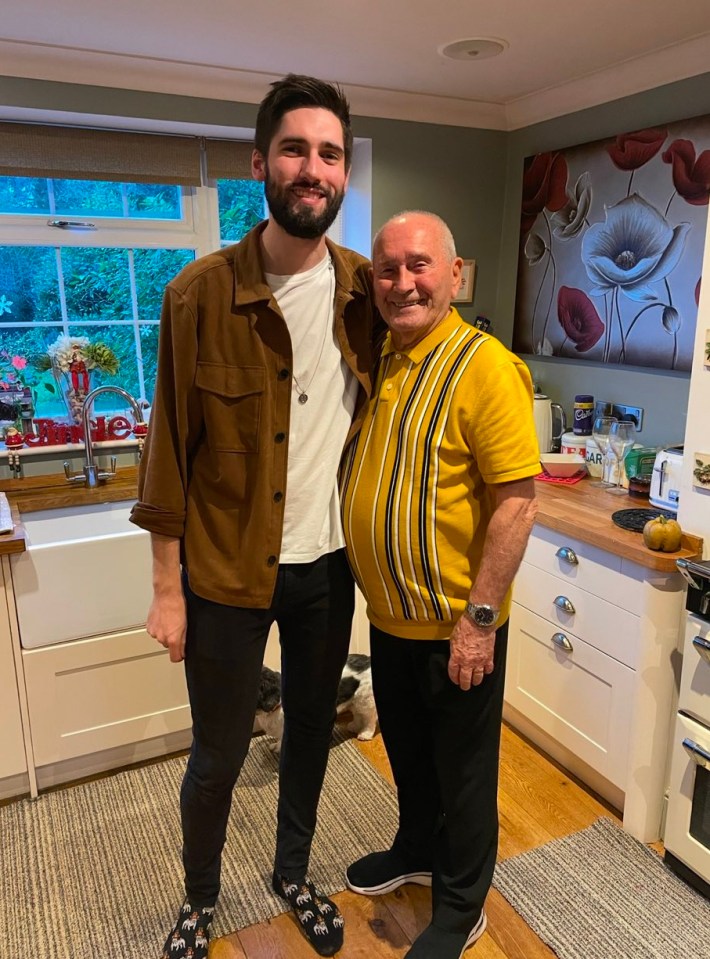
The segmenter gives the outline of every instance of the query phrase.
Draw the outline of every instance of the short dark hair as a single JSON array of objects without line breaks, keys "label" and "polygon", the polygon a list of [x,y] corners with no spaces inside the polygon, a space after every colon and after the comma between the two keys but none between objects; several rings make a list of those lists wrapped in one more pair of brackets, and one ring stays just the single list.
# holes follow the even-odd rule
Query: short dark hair
[{"label": "short dark hair", "polygon": [[270,91],[260,104],[257,116],[255,135],[255,148],[266,158],[273,138],[285,114],[295,109],[306,107],[319,107],[330,111],[340,120],[343,132],[345,169],[349,170],[352,159],[353,137],[351,126],[349,104],[340,86],[305,75],[290,74],[282,79],[272,83]]}]

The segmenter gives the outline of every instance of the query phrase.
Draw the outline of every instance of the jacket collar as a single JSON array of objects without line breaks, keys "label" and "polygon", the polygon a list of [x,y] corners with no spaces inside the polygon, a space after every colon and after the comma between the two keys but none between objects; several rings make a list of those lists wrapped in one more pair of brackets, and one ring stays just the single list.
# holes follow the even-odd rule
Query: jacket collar
[{"label": "jacket collar", "polygon": [[[265,279],[261,247],[261,235],[268,221],[263,221],[248,233],[234,248],[234,305],[241,307],[261,301],[270,301],[272,297],[271,291]],[[337,287],[351,295],[368,295],[360,277],[355,271],[355,262],[346,256],[346,251],[326,238],[326,244],[334,264]]]}]

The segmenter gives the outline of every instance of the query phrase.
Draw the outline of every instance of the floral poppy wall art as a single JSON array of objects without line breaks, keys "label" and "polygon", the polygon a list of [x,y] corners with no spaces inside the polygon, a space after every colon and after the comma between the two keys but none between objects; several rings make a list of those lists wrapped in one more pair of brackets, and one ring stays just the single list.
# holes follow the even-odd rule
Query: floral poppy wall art
[{"label": "floral poppy wall art", "polygon": [[700,118],[621,135],[612,139],[526,158],[524,163],[517,293],[513,348],[517,353],[555,356],[606,363],[684,371],[691,369],[710,189],[710,118]]}]

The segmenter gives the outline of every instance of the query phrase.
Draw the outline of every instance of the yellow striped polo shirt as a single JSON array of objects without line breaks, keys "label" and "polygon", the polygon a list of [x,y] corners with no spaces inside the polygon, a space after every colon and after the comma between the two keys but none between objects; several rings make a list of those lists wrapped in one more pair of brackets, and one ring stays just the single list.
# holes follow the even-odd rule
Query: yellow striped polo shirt
[{"label": "yellow striped polo shirt", "polygon": [[[341,476],[341,501],[349,562],[368,603],[368,619],[383,631],[402,638],[446,639],[463,611],[479,565],[491,508],[486,486],[535,476],[541,469],[532,413],[532,384],[526,365],[494,338],[468,325],[455,309],[421,341],[408,349],[396,350],[387,335],[375,387],[361,432],[348,451]],[[510,595],[506,597],[500,622],[508,615]]]}]

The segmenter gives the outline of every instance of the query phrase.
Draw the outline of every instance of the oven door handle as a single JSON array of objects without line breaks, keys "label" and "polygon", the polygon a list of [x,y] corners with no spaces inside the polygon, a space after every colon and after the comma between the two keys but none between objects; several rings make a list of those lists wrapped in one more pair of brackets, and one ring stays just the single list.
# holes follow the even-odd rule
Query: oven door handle
[{"label": "oven door handle", "polygon": [[695,647],[699,655],[710,661],[710,642],[700,636],[695,636],[692,641],[693,646]]},{"label": "oven door handle", "polygon": [[683,747],[697,765],[707,768],[710,767],[710,752],[709,752],[687,737],[682,740]]}]

